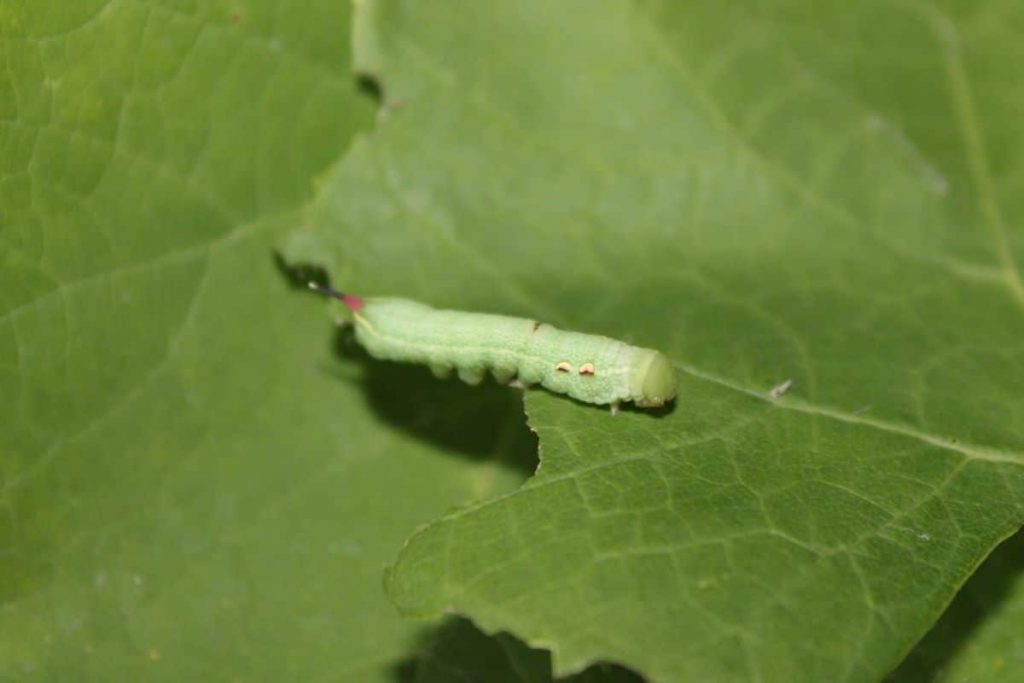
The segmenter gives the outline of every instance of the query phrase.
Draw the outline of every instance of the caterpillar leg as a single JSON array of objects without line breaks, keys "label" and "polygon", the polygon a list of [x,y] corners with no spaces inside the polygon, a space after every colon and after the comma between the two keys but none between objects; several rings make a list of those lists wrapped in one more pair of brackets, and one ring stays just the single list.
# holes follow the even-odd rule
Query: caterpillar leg
[{"label": "caterpillar leg", "polygon": [[457,372],[460,379],[470,385],[477,385],[481,383],[484,377],[484,371],[480,368],[459,368]]},{"label": "caterpillar leg", "polygon": [[439,379],[447,379],[451,374],[453,369],[452,366],[445,364],[431,364],[430,367],[431,372]]},{"label": "caterpillar leg", "polygon": [[619,409],[620,405],[618,401],[610,403],[610,412],[613,417],[619,413]]},{"label": "caterpillar leg", "polygon": [[521,379],[517,378],[509,381],[507,384],[508,387],[525,390],[529,388],[529,384],[524,382]]},{"label": "caterpillar leg", "polygon": [[491,369],[496,381],[500,384],[510,384],[515,375],[515,368],[506,368],[496,367]]}]

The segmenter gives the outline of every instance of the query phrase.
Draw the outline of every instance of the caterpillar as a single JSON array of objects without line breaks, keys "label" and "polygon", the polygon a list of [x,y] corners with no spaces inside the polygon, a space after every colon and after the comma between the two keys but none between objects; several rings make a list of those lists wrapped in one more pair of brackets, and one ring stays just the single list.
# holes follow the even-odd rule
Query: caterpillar
[{"label": "caterpillar", "polygon": [[673,399],[678,391],[676,374],[668,358],[656,350],[634,346],[603,336],[566,331],[529,319],[499,315],[435,309],[422,303],[400,298],[366,298],[354,296],[311,281],[308,286],[315,291],[343,302],[352,313],[356,339],[372,357],[382,360],[427,364],[438,378],[448,377],[454,372],[468,384],[479,384],[489,370],[499,382],[506,383],[515,379],[523,386],[536,384],[586,403],[611,406],[614,413],[621,402],[632,402],[641,408],[660,407]]}]

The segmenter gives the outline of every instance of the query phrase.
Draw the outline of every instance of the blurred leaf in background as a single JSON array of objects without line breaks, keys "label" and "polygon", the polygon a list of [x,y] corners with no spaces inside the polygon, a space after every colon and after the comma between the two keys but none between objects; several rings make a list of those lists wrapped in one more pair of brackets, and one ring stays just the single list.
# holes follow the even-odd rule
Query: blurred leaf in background
[{"label": "blurred leaf in background", "polygon": [[[1022,10],[1004,3],[745,3],[571,2],[447,3],[238,0],[191,2],[0,0],[0,144],[0,679],[551,681],[552,671],[586,680],[878,680],[897,665],[989,551],[1024,521],[1024,314],[1020,91]],[[683,390],[672,412],[619,414],[528,391],[529,432],[517,392],[435,381],[425,369],[374,362],[332,327],[322,302],[299,291],[292,263],[322,266],[335,284],[362,293],[403,295],[441,306],[523,315],[664,349],[679,365]],[[966,674],[1012,679],[1024,670],[1015,539],[996,555],[892,680]],[[405,615],[467,614],[432,626],[401,620],[380,584],[388,562],[387,591]],[[791,391],[774,401],[768,390],[790,378]]]},{"label": "blurred leaf in background", "polygon": [[[381,570],[413,528],[455,503],[510,489],[534,466],[536,443],[523,424],[517,397],[492,386],[480,392],[401,368],[338,361],[331,325],[319,300],[293,292],[273,261],[281,232],[301,222],[318,178],[372,122],[373,101],[358,90],[349,65],[349,7],[345,2],[114,2],[1,2],[0,19],[4,52],[0,255],[0,678],[22,680],[386,680],[422,627],[402,622],[381,589]],[[430,434],[455,432],[462,434],[434,444]],[[402,394],[386,401],[380,391]]]}]

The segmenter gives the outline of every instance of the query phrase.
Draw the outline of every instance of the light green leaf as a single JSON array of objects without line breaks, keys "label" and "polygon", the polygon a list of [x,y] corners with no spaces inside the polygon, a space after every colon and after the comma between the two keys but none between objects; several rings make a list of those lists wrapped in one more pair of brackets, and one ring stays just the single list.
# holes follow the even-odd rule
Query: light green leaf
[{"label": "light green leaf", "polygon": [[[315,178],[347,150],[353,135],[371,123],[372,103],[358,92],[348,64],[348,8],[343,2],[21,2],[0,0],[3,65],[0,69],[0,440],[0,680],[387,680],[421,628],[401,621],[381,588],[381,568],[416,526],[455,503],[508,489],[524,476],[513,454],[536,451],[514,394],[436,383],[425,374],[338,362],[320,300],[291,289],[274,264],[273,249],[283,231],[302,221]],[[428,439],[471,421],[440,448]],[[404,401],[381,397],[401,385]]]},{"label": "light green leaf", "polygon": [[[669,415],[609,414],[538,392],[527,393],[527,410],[542,447],[541,471],[519,490],[446,514],[411,538],[389,576],[388,591],[407,615],[467,614],[486,631],[506,630],[552,651],[556,672],[568,674],[598,659],[622,662],[655,680],[878,680],[899,663],[989,551],[1024,521],[1024,311],[1021,162],[1024,127],[1011,97],[1024,80],[1018,35],[1024,16],[1004,3],[973,3],[966,9],[926,3],[765,3],[539,2],[508,3],[359,3],[354,61],[380,83],[384,101],[377,125],[325,179],[309,224],[290,241],[289,257],[323,263],[339,285],[362,293],[408,295],[437,305],[526,315],[663,349],[678,363],[682,393]],[[788,379],[793,387],[776,401],[770,391]]]}]

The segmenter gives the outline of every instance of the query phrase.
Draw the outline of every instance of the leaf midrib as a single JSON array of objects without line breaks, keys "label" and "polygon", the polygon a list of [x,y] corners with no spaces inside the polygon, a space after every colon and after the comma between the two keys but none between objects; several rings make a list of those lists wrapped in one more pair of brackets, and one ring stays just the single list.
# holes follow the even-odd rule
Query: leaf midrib
[{"label": "leaf midrib", "polygon": [[683,372],[692,376],[772,404],[776,407],[806,414],[826,417],[846,423],[869,427],[911,438],[947,450],[957,452],[972,459],[1011,464],[1020,466],[1024,465],[1024,452],[1007,451],[941,436],[907,425],[882,419],[863,416],[829,406],[820,405],[799,399],[782,397],[778,399],[772,399],[766,391],[759,391],[714,374],[705,372],[691,366],[675,361],[673,365]]}]

